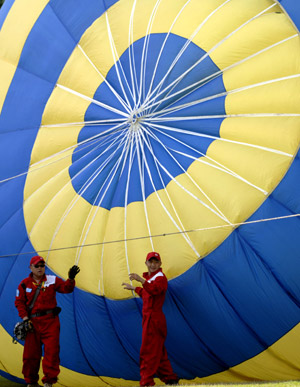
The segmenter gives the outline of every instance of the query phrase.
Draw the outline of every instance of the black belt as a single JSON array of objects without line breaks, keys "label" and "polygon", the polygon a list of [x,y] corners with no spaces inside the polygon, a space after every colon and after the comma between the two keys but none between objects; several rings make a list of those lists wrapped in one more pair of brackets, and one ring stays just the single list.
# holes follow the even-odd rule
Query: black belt
[{"label": "black belt", "polygon": [[39,317],[50,314],[54,312],[54,309],[50,309],[50,310],[41,311],[31,315],[30,317],[32,318],[35,317]]}]

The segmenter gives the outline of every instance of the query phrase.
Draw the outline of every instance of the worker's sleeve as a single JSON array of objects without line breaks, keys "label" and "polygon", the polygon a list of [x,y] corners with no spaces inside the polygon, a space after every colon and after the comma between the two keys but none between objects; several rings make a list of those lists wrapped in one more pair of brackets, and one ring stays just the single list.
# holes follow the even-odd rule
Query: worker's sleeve
[{"label": "worker's sleeve", "polygon": [[18,311],[19,315],[22,319],[27,316],[28,316],[28,309],[26,305],[27,300],[26,295],[26,291],[20,284],[18,287],[16,294],[15,303],[15,305]]},{"label": "worker's sleeve", "polygon": [[60,293],[69,293],[73,292],[75,285],[75,280],[72,280],[68,279],[65,281],[58,277],[56,277],[55,286],[55,290]]},{"label": "worker's sleeve", "polygon": [[141,297],[142,297],[143,290],[144,289],[140,287],[136,287],[135,290],[136,293]]},{"label": "worker's sleeve", "polygon": [[145,281],[143,285],[143,287],[149,294],[153,295],[157,295],[166,291],[167,289],[167,279],[161,275],[154,280],[150,282]]}]

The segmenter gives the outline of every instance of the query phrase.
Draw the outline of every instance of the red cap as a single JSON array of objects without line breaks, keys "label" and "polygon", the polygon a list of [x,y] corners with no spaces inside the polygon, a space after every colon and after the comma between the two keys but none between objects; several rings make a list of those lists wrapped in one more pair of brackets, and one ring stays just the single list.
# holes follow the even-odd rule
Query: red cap
[{"label": "red cap", "polygon": [[45,262],[43,258],[43,257],[37,255],[37,256],[32,257],[30,263],[30,265],[35,265],[40,262],[46,263]]},{"label": "red cap", "polygon": [[149,252],[146,257],[146,261],[148,261],[152,258],[154,258],[158,260],[158,261],[162,261],[161,260],[159,253],[155,252]]}]

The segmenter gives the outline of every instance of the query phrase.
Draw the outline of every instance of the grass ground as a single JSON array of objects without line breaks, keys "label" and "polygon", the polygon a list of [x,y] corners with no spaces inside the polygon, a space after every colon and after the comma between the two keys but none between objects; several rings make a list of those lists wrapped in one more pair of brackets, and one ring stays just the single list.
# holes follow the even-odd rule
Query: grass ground
[{"label": "grass ground", "polygon": [[[231,384],[204,384],[190,385],[186,385],[180,384],[181,387],[199,387],[199,386],[203,387],[207,386],[218,387],[300,387],[300,381],[288,381],[286,382],[273,382],[263,383],[259,382],[255,383],[251,383]],[[25,385],[23,384],[15,383],[8,380],[0,376],[0,387],[20,387]],[[156,385],[156,387],[161,387],[158,385]],[[73,386],[71,387],[75,387],[77,386]]]}]

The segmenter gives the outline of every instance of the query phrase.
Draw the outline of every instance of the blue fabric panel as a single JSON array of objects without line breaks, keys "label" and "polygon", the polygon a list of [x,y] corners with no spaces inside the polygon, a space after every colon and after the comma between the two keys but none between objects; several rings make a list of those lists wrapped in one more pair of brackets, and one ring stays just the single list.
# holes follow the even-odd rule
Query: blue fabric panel
[{"label": "blue fabric panel", "polygon": [[[8,175],[4,172],[4,177],[8,177],[26,171],[30,158],[31,149],[36,136],[37,131],[41,121],[41,115],[45,104],[52,90],[53,85],[19,68],[17,68],[3,106],[0,118],[0,134],[5,133],[5,136],[1,136],[1,141],[0,164],[8,167],[8,171],[13,175]],[[20,158],[15,158],[16,154],[20,154]],[[34,95],[39,95],[38,100]],[[18,86],[22,83],[22,87]]]},{"label": "blue fabric panel", "polygon": [[[223,81],[223,75],[219,75],[217,78],[211,79],[208,83],[204,82],[195,88],[189,93],[182,97],[180,95],[175,98],[171,101],[166,102],[166,108],[182,107],[183,105],[198,101],[200,101],[194,105],[196,108],[194,115],[201,115],[196,113],[201,105],[206,103],[205,99],[210,100],[212,104],[216,103],[217,105],[220,103],[218,98],[223,97],[222,100],[223,100],[226,92],[225,87]],[[169,116],[189,117],[184,113],[186,112],[185,107],[177,112],[168,114],[165,116]],[[225,106],[224,106],[221,114],[226,114],[225,111]],[[207,111],[205,115],[210,115],[209,111]],[[219,107],[214,109],[218,111]],[[210,110],[213,110],[211,107]]]},{"label": "blue fabric panel", "polygon": [[15,0],[5,0],[1,8],[0,13],[0,31],[2,27],[7,15],[9,12]]},{"label": "blue fabric panel", "polygon": [[[214,139],[209,138],[200,136],[196,137],[185,133],[168,131],[164,131],[161,134],[161,129],[159,130],[152,130],[153,134],[161,141],[163,145],[167,147],[169,151],[186,153],[190,156],[195,158],[199,158],[199,156],[205,155],[208,148]],[[187,169],[191,163],[192,158],[189,158],[189,161],[185,169]],[[179,159],[179,155],[175,157]]]},{"label": "blue fabric panel", "polygon": [[79,41],[84,31],[100,16],[112,5],[118,1],[116,0],[89,0],[88,5],[82,0],[66,0],[62,1],[58,0],[51,0],[49,4],[61,22],[69,32],[77,43]]},{"label": "blue fabric panel", "polygon": [[[101,120],[99,119],[106,120],[113,120],[123,118],[124,120],[124,116],[108,109],[104,107],[92,103],[87,109],[85,114],[85,118],[84,118],[86,122],[90,121]],[[120,110],[119,102],[112,98],[112,94],[110,90],[108,90],[107,86],[103,86],[99,92],[99,96],[95,97],[95,99],[112,107]],[[118,122],[111,125],[114,126],[119,123]],[[121,111],[125,110],[123,107]]]},{"label": "blue fabric panel", "polygon": [[278,0],[285,9],[285,10],[288,14],[298,29],[299,31],[300,29],[300,5],[299,0]]},{"label": "blue fabric panel", "polygon": [[[23,380],[19,378],[13,376],[1,370],[0,371],[0,375],[10,381],[18,383],[22,385],[26,385],[26,382]],[[2,384],[4,387],[6,386]]]},{"label": "blue fabric panel", "polygon": [[[224,119],[225,118],[219,118],[211,117],[213,118],[202,119],[186,120],[182,120],[179,118],[176,120],[168,122],[168,127],[173,128],[177,128],[186,131],[194,132],[208,135],[212,136],[219,137],[219,133],[221,125]],[[187,133],[185,133],[185,141],[189,142]],[[164,125],[166,123],[157,121],[156,123]],[[165,130],[166,133],[170,135],[171,131]],[[177,116],[181,115],[179,111],[176,115]],[[178,133],[175,137],[179,137]]]},{"label": "blue fabric panel", "polygon": [[[63,68],[68,58],[75,47],[76,43],[69,34],[58,18],[53,12],[51,7],[47,5],[35,24],[32,29],[23,49],[18,66],[35,75],[52,83],[55,83]],[[38,93],[33,94],[38,96]]]},{"label": "blue fabric panel", "polygon": [[[20,321],[20,317],[18,316],[18,312],[14,304],[16,293],[17,287],[21,282],[27,275],[26,273],[30,274],[29,263],[32,254],[23,254],[25,255],[20,255],[14,259],[13,265],[11,267],[11,271],[7,274],[6,280],[2,289],[0,300],[0,317],[1,323],[6,330],[11,334],[13,333],[13,329],[17,321]],[[33,251],[33,248],[30,242],[27,240],[20,249],[22,252],[22,248],[26,251]]]},{"label": "blue fabric panel", "polygon": [[135,374],[139,379],[139,356],[142,337],[142,301],[139,297],[125,302],[120,301],[106,300],[107,310],[115,330],[117,336],[124,349],[130,357],[135,365]]},{"label": "blue fabric panel", "polygon": [[[69,369],[82,373],[92,375],[98,375],[96,371],[91,366],[86,358],[82,348],[82,340],[84,340],[85,333],[78,330],[76,318],[76,314],[74,314],[74,309],[76,309],[77,297],[81,296],[77,294],[83,292],[76,288],[72,294],[59,294],[58,292],[56,296],[58,305],[63,309],[59,315],[61,328],[60,333],[60,351],[61,365]],[[89,313],[86,308],[82,313],[89,315]],[[50,274],[54,274],[48,269],[47,272]]]},{"label": "blue fabric panel", "polygon": [[[300,222],[299,218],[284,219],[268,222],[268,224],[260,223],[240,227],[240,233],[247,243],[251,244],[252,247],[257,253],[264,264],[273,275],[283,290],[299,308],[300,304],[300,288],[299,281],[300,269],[299,265],[300,255],[299,246]],[[279,216],[289,215],[292,213],[285,208],[282,204],[270,197],[249,220],[262,219]],[[290,317],[287,310],[282,317],[278,315],[277,320],[281,318],[289,320]]]},{"label": "blue fabric panel", "polygon": [[275,191],[272,193],[272,197],[276,200],[281,203],[293,213],[300,213],[300,204],[299,200],[300,194],[300,151],[299,151],[293,162],[286,175]]},{"label": "blue fabric panel", "polygon": [[[28,237],[24,221],[23,210],[21,206],[18,211],[11,215],[11,216],[4,225],[0,228],[0,237],[1,253],[2,255],[9,254],[18,254],[21,250],[28,239]],[[32,249],[28,251],[34,251]]]},{"label": "blue fabric panel", "polygon": [[[188,347],[191,355],[185,354],[184,368],[193,370],[190,376],[194,375],[203,376],[222,371],[262,351],[265,347],[263,342],[243,320],[236,300],[231,297],[241,285],[245,290],[253,281],[252,275],[247,281],[248,255],[241,248],[239,240],[234,233],[217,249],[207,257],[196,264],[193,268],[177,279],[170,281],[169,286],[169,291],[174,299],[186,321],[185,325],[189,326],[199,339],[197,343],[184,336],[179,347],[186,347],[185,342],[189,342]],[[177,337],[175,340],[176,329],[178,333],[178,321],[174,322],[168,316],[168,327],[171,326],[167,337],[173,353],[175,349],[171,343],[179,342]],[[188,329],[183,326],[180,330],[186,337]],[[243,270],[242,276],[239,272],[240,266]],[[235,264],[240,264],[236,271]],[[255,300],[260,297],[255,293]],[[241,346],[241,341],[248,344]],[[190,362],[191,367],[187,366]]]},{"label": "blue fabric panel", "polygon": [[[96,199],[98,203],[100,197],[105,194],[108,184],[112,178],[114,179],[115,183],[111,184],[106,195],[110,198],[113,187],[117,182],[118,176],[118,172],[115,177],[113,177],[116,167],[116,163],[120,155],[121,151],[116,149],[116,145],[111,149],[111,153],[116,152],[114,156],[108,160],[107,153],[103,152],[102,156],[99,156],[99,149],[98,148],[86,154],[75,162],[73,156],[73,163],[69,170],[72,177],[73,188],[78,192],[84,191],[81,195],[94,205]],[[81,156],[77,152],[76,157]],[[106,204],[102,204],[103,207]]]},{"label": "blue fabric panel", "polygon": [[1,256],[0,259],[1,263],[0,278],[0,295],[2,292],[2,290],[4,286],[8,275],[11,270],[15,260],[15,257],[7,257]]},{"label": "blue fabric panel", "polygon": [[[169,287],[164,307],[167,320],[168,332],[166,346],[175,371],[180,377],[189,379],[194,377],[194,375],[204,375],[219,372],[227,368],[227,364],[224,363],[222,359],[218,357],[209,341],[204,336],[209,325],[212,323],[211,330],[215,328],[219,320],[208,321],[212,319],[207,309],[214,309],[216,303],[215,294],[218,294],[218,289],[214,286],[210,284],[209,277],[203,265],[197,264],[192,271],[185,273],[183,278],[181,276],[169,282]],[[223,320],[224,310],[218,307],[219,313],[219,317]],[[221,336],[221,327],[219,327],[217,337]],[[229,337],[224,340],[229,344],[230,339]],[[194,284],[197,284],[197,290],[195,290]]]},{"label": "blue fabric panel", "polygon": [[[190,106],[188,106],[181,110],[167,114],[161,116],[165,118],[168,117],[172,117],[199,116],[221,115],[225,115],[225,96],[221,96],[213,99],[201,102],[201,103]],[[195,122],[201,121],[200,119]],[[156,122],[159,124],[159,120]],[[191,119],[187,122],[192,121]]]},{"label": "blue fabric panel", "polygon": [[[1,211],[0,230],[4,225],[20,208],[20,204],[23,200],[23,191],[25,176],[21,176],[21,177],[10,180],[4,183],[0,184],[0,195],[3,203],[5,203],[5,206],[2,206]],[[0,175],[2,173],[0,170]]]},{"label": "blue fabric panel", "polygon": [[[117,334],[109,312],[109,301],[104,298],[87,293],[78,291],[75,295],[76,299],[75,312],[77,329],[79,333],[81,344],[84,354],[92,368],[96,370],[99,375],[121,378],[136,379],[138,376],[138,369],[136,362],[132,363],[132,358],[128,355]],[[80,372],[80,368],[75,371]],[[114,356],[117,352],[118,356]]]},{"label": "blue fabric panel", "polygon": [[[282,331],[286,332],[299,321],[300,314],[299,309],[293,302],[282,288],[269,268],[250,244],[243,238],[239,237],[239,232],[234,233],[235,240],[230,252],[219,255],[222,249],[218,249],[209,259],[205,259],[205,264],[211,275],[213,280],[217,284],[235,312],[238,314],[240,322],[236,327],[239,331],[239,325],[246,324],[256,342],[261,344],[266,347],[273,343],[275,337],[277,339],[282,336]],[[252,352],[251,344],[248,343],[248,350]],[[269,240],[265,241],[265,246],[270,246]],[[247,308],[245,308],[245,300],[247,300]]]},{"label": "blue fabric panel", "polygon": [[[99,206],[109,209],[116,206],[123,206],[125,202],[143,201],[143,196],[140,186],[141,177],[139,168],[142,168],[145,178],[145,195],[146,199],[155,190],[164,188],[170,181],[172,176],[176,177],[187,169],[194,160],[178,154],[187,150],[177,141],[161,134],[152,127],[146,126],[146,138],[151,150],[159,152],[160,160],[166,169],[170,171],[171,177],[166,173],[156,163],[147,146],[143,147],[151,173],[150,177],[146,166],[139,166],[138,152],[141,160],[144,156],[133,138],[133,162],[130,168],[130,177],[128,185],[128,160],[121,176],[117,173]],[[171,34],[166,38],[167,34],[152,34],[148,41],[143,38],[134,43],[131,48],[126,50],[116,65],[112,67],[107,76],[108,81],[125,102],[126,100],[122,86],[132,105],[133,101],[124,79],[124,73],[131,82],[137,82],[137,89],[142,92],[141,103],[147,94],[138,86],[148,88],[153,80],[153,89],[156,85],[153,75],[156,71],[161,78],[166,72],[186,42],[184,38]],[[192,43],[190,43],[182,54],[165,81],[163,87],[174,82],[183,71],[187,70],[187,75],[169,91],[176,92],[176,88],[192,85],[203,77],[214,76],[219,70],[203,50]],[[92,160],[94,152],[84,144],[81,151],[73,156],[73,163],[78,162],[70,168],[70,175],[73,180],[73,185],[76,191],[92,204],[95,202],[96,194],[100,191],[105,192],[107,185],[103,178],[97,178],[88,189],[80,193],[84,184],[102,164],[104,159],[111,156],[116,147],[111,148],[97,160],[94,165],[86,169],[75,178],[82,168],[87,157]],[[166,104],[180,105],[184,103],[189,103],[195,99],[204,99],[216,93],[221,95],[225,91],[222,77],[219,76],[212,81],[210,88],[205,84],[193,86],[189,95],[183,99],[177,96],[157,107],[159,111]],[[183,109],[173,113],[169,113],[170,118],[187,113],[198,116],[204,113],[210,115],[225,115],[224,96]],[[93,98],[126,113],[126,109],[118,100],[105,83],[101,83]],[[196,158],[205,153],[212,139],[202,138],[195,144],[190,135],[186,135],[177,132],[166,130],[166,133],[181,141],[185,140],[197,150],[193,154]],[[120,114],[110,111],[92,103],[87,110],[84,120],[109,119],[120,119]],[[217,137],[222,118],[212,122],[199,120],[185,122],[183,126],[193,131],[199,131],[199,127],[205,127],[207,132]],[[130,55],[130,49],[134,54],[135,68],[139,69],[147,56],[147,69],[147,75],[144,84],[140,84],[140,73],[136,74],[136,80],[131,80]],[[87,140],[96,130],[86,126],[81,130],[79,141]],[[167,146],[171,150],[173,157],[159,144],[162,138]],[[123,127],[112,134],[111,139],[118,138]],[[195,60],[195,56],[197,60],[203,58],[195,68],[190,70]],[[96,128],[102,133],[110,127],[106,125]],[[170,120],[171,126],[180,128],[182,122],[177,123]],[[112,173],[113,163],[106,167],[107,174]],[[127,185],[129,186],[128,200],[124,199]],[[112,157],[114,164],[118,159],[120,152]],[[161,48],[164,44],[162,56],[158,61]],[[95,151],[100,152],[98,146],[95,141]],[[154,131],[155,139],[149,134]],[[121,85],[118,77],[118,73],[121,78]],[[122,159],[120,167],[125,163]],[[157,123],[164,125],[163,121]],[[127,131],[122,134],[123,138]]]}]

